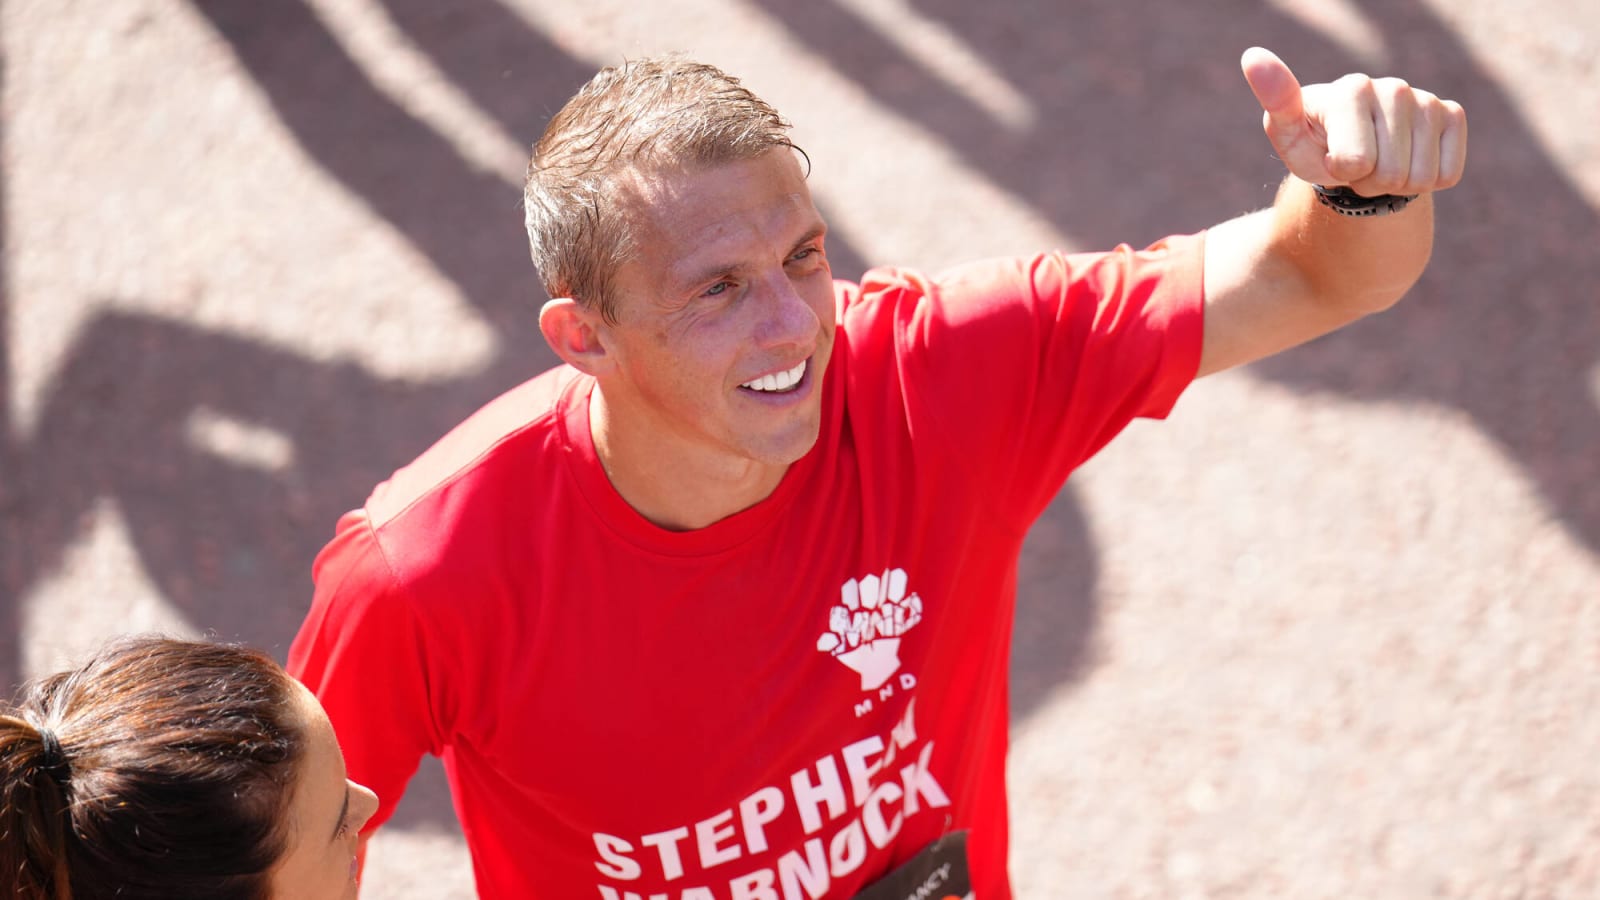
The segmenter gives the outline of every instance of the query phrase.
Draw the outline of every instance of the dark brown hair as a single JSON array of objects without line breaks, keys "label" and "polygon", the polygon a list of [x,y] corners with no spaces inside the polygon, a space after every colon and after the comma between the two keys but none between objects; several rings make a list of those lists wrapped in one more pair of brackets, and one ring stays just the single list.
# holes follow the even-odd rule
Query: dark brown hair
[{"label": "dark brown hair", "polygon": [[657,166],[717,164],[754,158],[779,146],[805,154],[787,138],[788,122],[733,77],[712,66],[678,57],[640,59],[602,70],[553,117],[532,152],[524,188],[525,221],[532,257],[550,297],[569,297],[598,310],[610,321],[615,321],[614,273],[632,252],[628,224],[613,206],[618,175]]},{"label": "dark brown hair", "polygon": [[0,709],[0,895],[28,900],[200,900],[267,900],[270,870],[286,847],[285,816],[304,741],[293,698],[293,681],[270,656],[244,647],[158,638],[134,638],[110,644],[80,667],[33,682],[16,705]]}]

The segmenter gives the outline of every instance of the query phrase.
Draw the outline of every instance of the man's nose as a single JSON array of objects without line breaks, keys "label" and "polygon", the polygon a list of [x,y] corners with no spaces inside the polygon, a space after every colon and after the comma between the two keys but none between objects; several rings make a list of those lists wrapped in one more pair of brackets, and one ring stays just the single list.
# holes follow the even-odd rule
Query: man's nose
[{"label": "man's nose", "polygon": [[805,298],[799,293],[787,273],[781,271],[763,280],[759,305],[761,317],[756,336],[761,346],[778,346],[805,343],[813,339],[819,328],[817,315]]}]

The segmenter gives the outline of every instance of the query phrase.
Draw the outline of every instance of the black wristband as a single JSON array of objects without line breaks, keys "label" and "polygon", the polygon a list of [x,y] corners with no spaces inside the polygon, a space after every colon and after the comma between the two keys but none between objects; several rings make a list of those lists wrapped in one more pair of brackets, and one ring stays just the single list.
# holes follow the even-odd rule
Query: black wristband
[{"label": "black wristband", "polygon": [[1371,217],[1399,212],[1419,195],[1403,195],[1385,194],[1367,198],[1346,186],[1325,187],[1321,185],[1311,184],[1320,202],[1341,215],[1355,217]]}]

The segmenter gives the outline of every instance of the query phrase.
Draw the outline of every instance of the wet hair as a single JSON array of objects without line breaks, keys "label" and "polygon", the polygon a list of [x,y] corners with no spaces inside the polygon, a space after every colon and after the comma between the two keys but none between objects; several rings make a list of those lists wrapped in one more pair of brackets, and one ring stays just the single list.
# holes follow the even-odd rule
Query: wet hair
[{"label": "wet hair", "polygon": [[0,707],[0,895],[9,883],[20,900],[268,900],[270,871],[287,847],[286,812],[305,742],[290,677],[266,654],[244,647],[158,638],[134,638],[111,643],[78,668],[46,677],[27,686],[15,706]]},{"label": "wet hair", "polygon": [[533,260],[550,297],[571,297],[615,323],[614,275],[631,253],[632,239],[626,219],[615,206],[618,176],[671,166],[710,165],[752,159],[780,146],[804,154],[787,136],[790,123],[733,77],[712,66],[675,56],[637,60],[603,69],[554,116],[532,152],[524,188],[525,223]]}]

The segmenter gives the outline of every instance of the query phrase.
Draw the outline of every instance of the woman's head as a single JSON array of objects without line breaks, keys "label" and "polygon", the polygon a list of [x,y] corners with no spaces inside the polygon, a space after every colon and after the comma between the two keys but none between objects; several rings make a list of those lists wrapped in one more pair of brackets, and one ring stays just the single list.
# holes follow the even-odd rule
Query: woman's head
[{"label": "woman's head", "polygon": [[[266,655],[247,648],[146,637],[110,645],[81,667],[34,682],[17,706],[0,714],[0,882],[16,880],[16,896],[30,900],[234,898],[260,900],[353,896],[355,833],[376,806],[369,792],[348,784],[332,729],[314,698]],[[329,806],[325,826],[313,821]],[[347,823],[336,820],[346,806]]]}]

